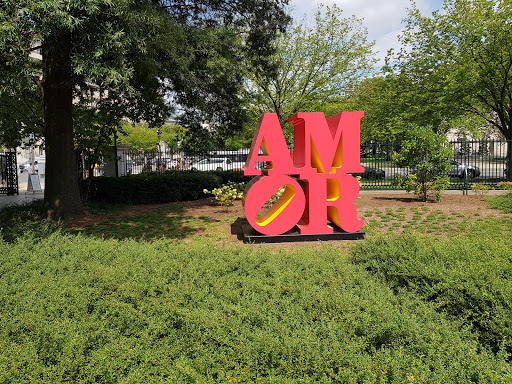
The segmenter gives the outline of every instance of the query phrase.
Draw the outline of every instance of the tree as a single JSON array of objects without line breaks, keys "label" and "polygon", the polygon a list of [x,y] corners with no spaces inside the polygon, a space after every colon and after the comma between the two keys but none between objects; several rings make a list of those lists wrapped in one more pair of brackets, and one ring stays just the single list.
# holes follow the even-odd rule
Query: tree
[{"label": "tree", "polygon": [[120,132],[118,139],[119,144],[128,146],[133,150],[153,151],[157,149],[158,137],[158,130],[160,130],[160,135],[161,139],[171,151],[175,153],[179,151],[179,144],[185,137],[187,130],[177,124],[165,124],[157,128],[151,128],[146,124],[131,124],[127,122],[122,122]]},{"label": "tree", "polygon": [[446,0],[442,12],[434,12],[431,17],[423,17],[417,8],[413,7],[410,11],[406,28],[401,38],[404,48],[395,58],[396,69],[411,80],[416,87],[430,100],[431,105],[443,106],[441,116],[448,117],[471,114],[478,116],[500,130],[507,140],[512,140],[512,12],[512,3],[507,0]]},{"label": "tree", "polygon": [[[152,112],[153,117],[162,117],[166,109],[160,108],[170,93],[187,108],[211,112],[213,103],[206,105],[193,98],[196,84],[189,79],[209,78],[207,70],[213,63],[207,59],[210,53],[219,51],[217,44],[222,36],[226,41],[219,46],[228,51],[243,39],[232,39],[229,45],[227,37],[235,33],[244,34],[245,57],[252,59],[267,55],[266,46],[275,29],[286,24],[287,18],[281,9],[286,0],[246,0],[235,3],[212,0],[143,1],[120,0],[113,2],[106,0],[26,0],[19,2],[0,0],[0,66],[2,73],[0,80],[0,101],[12,94],[21,95],[36,82],[42,96],[46,158],[45,206],[49,217],[62,218],[83,214],[79,193],[75,154],[73,101],[105,95],[98,107],[92,109],[95,114],[106,108],[104,103],[108,103],[113,119],[100,119],[110,123],[126,115],[144,117],[144,112]],[[213,102],[231,94],[231,84],[238,80],[225,74],[221,95],[210,98]],[[199,76],[194,76],[194,59],[202,56],[201,66],[205,71]],[[36,63],[28,57],[31,51],[41,51],[42,61]],[[8,126],[10,132],[28,126],[23,120]],[[202,94],[207,95],[214,88],[212,79]],[[218,113],[209,113],[220,121],[226,117],[226,113]],[[235,59],[221,51],[216,58]],[[191,33],[196,37],[191,45],[187,40]],[[4,129],[8,120],[3,119],[0,126]]]},{"label": "tree", "polygon": [[449,105],[438,103],[432,103],[429,98],[429,94],[403,74],[390,73],[385,69],[376,76],[365,79],[357,86],[344,103],[343,110],[365,110],[365,116],[361,123],[361,141],[389,141],[398,142],[403,140],[411,125],[430,126],[434,132],[439,134],[446,133],[451,127],[451,119],[460,116]]},{"label": "tree", "polygon": [[451,169],[449,161],[453,154],[445,136],[434,133],[431,127],[411,126],[407,133],[407,136],[402,143],[400,151],[394,154],[393,159],[397,166],[402,167],[408,167],[414,169],[413,173],[399,180],[400,184],[405,187],[408,191],[412,190],[421,197],[422,201],[427,201],[429,192],[435,191],[436,195],[436,200],[440,202],[442,191],[446,189],[449,183],[449,177],[441,174]]},{"label": "tree", "polygon": [[[33,62],[26,62],[26,60],[21,60],[17,55],[23,56],[25,52],[14,42],[16,48],[11,48],[8,53],[2,52],[5,55],[0,60],[0,73],[3,77],[0,81],[0,146],[5,146],[9,148],[16,148],[24,138],[30,137],[34,140],[38,140],[43,136],[44,130],[44,124],[41,100],[41,95],[36,85],[31,78],[27,78],[27,73],[31,75],[37,70],[37,65]],[[9,72],[9,76],[4,76]]]},{"label": "tree", "polygon": [[367,42],[367,33],[360,20],[354,17],[343,18],[341,9],[335,5],[331,7],[320,8],[315,15],[315,25],[311,27],[304,21],[293,28],[289,33],[280,34],[275,43],[275,54],[269,59],[277,72],[267,72],[262,66],[248,67],[247,93],[249,98],[248,108],[257,119],[265,112],[276,112],[282,125],[284,125],[288,117],[300,111],[322,111],[326,104],[337,100],[363,77],[371,71],[374,60],[372,54],[373,42]]}]

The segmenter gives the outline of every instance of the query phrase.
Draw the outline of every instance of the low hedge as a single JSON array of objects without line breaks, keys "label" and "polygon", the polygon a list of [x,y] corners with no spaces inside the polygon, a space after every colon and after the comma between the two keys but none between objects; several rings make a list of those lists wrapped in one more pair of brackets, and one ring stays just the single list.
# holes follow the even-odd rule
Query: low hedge
[{"label": "low hedge", "polygon": [[222,179],[221,183],[223,184],[227,184],[228,182],[241,183],[247,183],[251,181],[251,179],[255,176],[244,176],[243,172],[233,171],[212,171],[208,172],[208,174],[214,175]]},{"label": "low hedge", "polygon": [[171,240],[160,240],[150,243],[110,240],[56,233],[39,242],[27,234],[13,244],[0,243],[0,383],[343,383],[510,383],[510,367],[501,356],[494,356],[481,347],[467,328],[459,328],[460,321],[450,322],[430,304],[411,294],[396,295],[381,281],[365,272],[364,268],[352,265],[333,248],[279,250],[262,247],[214,247],[211,242],[176,244]]},{"label": "low hedge", "polygon": [[443,240],[420,235],[403,235],[388,237],[377,237],[356,245],[351,251],[353,263],[363,265],[367,271],[380,277],[396,292],[402,294],[406,291],[412,292],[426,302],[434,304],[437,310],[452,319],[461,322],[461,328],[471,329],[477,336],[481,344],[495,352],[505,351],[510,361],[512,352],[512,270],[512,241],[506,236],[495,237],[483,234],[475,234],[470,237],[463,236],[447,240]]},{"label": "low hedge", "polygon": [[218,187],[222,184],[222,178],[214,174],[197,172],[167,172],[163,173],[147,173],[122,177],[100,177],[92,179],[89,189],[88,200],[119,204],[144,204],[194,200],[205,198],[204,189],[211,190]]}]

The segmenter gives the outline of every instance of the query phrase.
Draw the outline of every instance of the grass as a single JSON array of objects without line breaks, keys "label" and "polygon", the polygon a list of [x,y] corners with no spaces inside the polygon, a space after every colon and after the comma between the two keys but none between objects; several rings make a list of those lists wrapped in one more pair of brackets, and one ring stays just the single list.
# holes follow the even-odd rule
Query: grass
[{"label": "grass", "polygon": [[160,238],[177,239],[181,239],[189,237],[198,232],[206,230],[206,225],[219,222],[219,220],[209,218],[204,216],[200,217],[188,216],[184,214],[184,207],[176,206],[169,206],[157,209],[138,216],[125,218],[111,218],[100,223],[87,225],[82,229],[75,229],[70,232],[76,234],[81,233],[87,236],[93,236],[105,238],[112,238],[123,239],[132,238],[138,240],[152,240]]},{"label": "grass", "polygon": [[[128,219],[116,214],[122,207],[96,206],[89,209],[119,217],[85,227],[80,231],[66,232],[40,218],[37,204],[0,211],[0,379],[0,383],[32,382],[115,383],[251,383],[512,383],[511,355],[512,351],[512,238],[512,217],[493,217],[422,207],[372,210],[364,213],[368,238],[352,246],[349,252],[326,243],[303,249],[245,245],[216,247],[211,240],[226,236],[219,220],[188,216],[180,206],[167,206]],[[195,236],[204,230],[208,236]]]},{"label": "grass", "polygon": [[490,208],[491,208],[503,211],[505,213],[512,213],[512,194],[508,193],[507,195],[502,195],[491,198],[485,199],[489,204]]}]

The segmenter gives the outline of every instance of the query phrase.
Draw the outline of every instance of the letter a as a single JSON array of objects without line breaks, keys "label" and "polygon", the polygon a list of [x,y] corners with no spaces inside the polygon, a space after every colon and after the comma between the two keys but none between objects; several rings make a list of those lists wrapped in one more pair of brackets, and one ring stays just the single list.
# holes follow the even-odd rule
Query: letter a
[{"label": "letter a", "polygon": [[[252,142],[250,151],[244,169],[244,175],[249,176],[261,175],[261,170],[256,169],[256,162],[269,162],[271,166],[267,171],[269,175],[276,173],[283,174],[294,174],[296,170],[293,165],[285,139],[276,113],[265,113],[260,119]],[[260,148],[263,152],[263,155],[259,155]]]}]

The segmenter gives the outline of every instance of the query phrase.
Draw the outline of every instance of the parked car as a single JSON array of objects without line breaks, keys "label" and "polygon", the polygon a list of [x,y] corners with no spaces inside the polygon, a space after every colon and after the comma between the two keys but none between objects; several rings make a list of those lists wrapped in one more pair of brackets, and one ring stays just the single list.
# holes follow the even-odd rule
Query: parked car
[{"label": "parked car", "polygon": [[481,173],[479,168],[475,166],[463,164],[455,160],[450,160],[450,164],[454,167],[452,170],[442,173],[443,175],[447,175],[451,177],[455,177],[464,178],[465,176],[465,171],[467,168],[467,176],[469,179],[473,178],[478,177]]},{"label": "parked car", "polygon": [[20,173],[23,173],[32,163],[31,161],[27,161],[23,164],[21,164],[19,165]]},{"label": "parked car", "polygon": [[132,160],[132,165],[135,166],[140,166],[144,165],[144,159],[140,158],[138,159],[136,159]]},{"label": "parked car", "polygon": [[362,173],[352,173],[353,176],[360,176],[361,178],[368,179],[384,179],[385,177],[385,171],[381,169],[375,168],[365,168],[365,171]]},{"label": "parked car", "polygon": [[204,159],[198,162],[191,164],[190,169],[196,171],[204,171],[227,170],[242,170],[245,164],[246,163],[233,161],[229,158],[225,157],[214,157],[210,158]]},{"label": "parked car", "polygon": [[[452,178],[458,177],[459,178],[465,178],[465,171],[467,168],[467,175],[469,179],[471,179],[479,176],[481,172],[479,168],[475,166],[463,164],[455,160],[449,160],[450,165],[453,166],[451,170],[445,172],[441,172],[440,175],[446,175]],[[416,173],[416,168],[411,169],[411,173]]]}]

